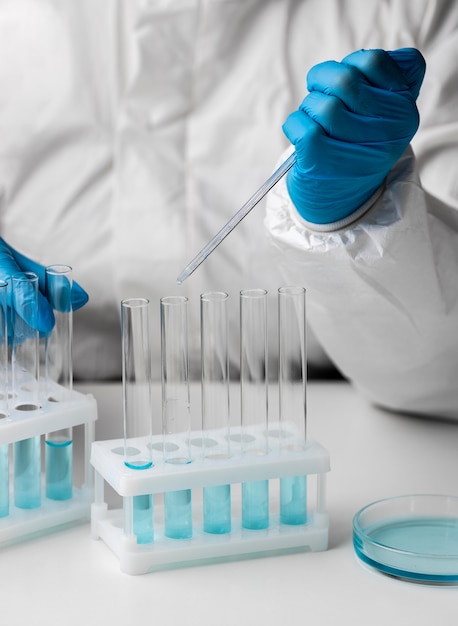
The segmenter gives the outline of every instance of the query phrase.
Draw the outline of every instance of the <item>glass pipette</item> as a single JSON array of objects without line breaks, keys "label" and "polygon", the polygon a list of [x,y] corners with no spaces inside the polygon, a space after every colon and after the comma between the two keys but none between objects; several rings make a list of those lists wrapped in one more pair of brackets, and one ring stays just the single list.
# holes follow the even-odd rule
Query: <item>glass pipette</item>
[{"label": "glass pipette", "polygon": [[294,151],[247,201],[232,217],[222,228],[201,250],[183,270],[176,279],[178,284],[182,284],[225,238],[241,221],[263,198],[272,188],[288,171],[296,163],[296,155]]}]

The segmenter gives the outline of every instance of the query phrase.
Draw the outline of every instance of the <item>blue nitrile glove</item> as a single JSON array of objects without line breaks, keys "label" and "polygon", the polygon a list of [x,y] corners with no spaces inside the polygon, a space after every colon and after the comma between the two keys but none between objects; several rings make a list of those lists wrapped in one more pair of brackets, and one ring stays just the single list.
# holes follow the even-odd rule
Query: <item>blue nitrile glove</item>
[{"label": "blue nitrile glove", "polygon": [[[37,274],[40,288],[38,304],[38,318],[36,322],[37,330],[43,334],[47,334],[54,327],[54,315],[51,307],[43,294],[45,289],[45,268],[41,265],[19,253],[10,246],[0,237],[0,279],[9,281],[10,277],[16,273],[28,271]],[[73,280],[71,295],[72,306],[73,310],[77,310],[86,304],[88,300],[88,294]],[[22,310],[17,312],[24,317],[27,317],[27,307],[25,302]],[[7,304],[11,306],[10,299]],[[9,300],[12,295],[9,293]],[[31,320],[24,319],[27,322]]]},{"label": "blue nitrile glove", "polygon": [[419,120],[416,101],[425,72],[425,62],[420,52],[411,47],[388,52],[381,50],[360,50],[345,57],[341,63],[330,61],[313,66],[307,77],[308,94],[298,109],[288,117],[283,127],[285,134],[295,147],[297,162],[287,175],[287,188],[294,205],[303,218],[315,224],[327,224],[337,222],[348,216],[361,206],[375,193],[394,164],[402,155],[418,128]]}]

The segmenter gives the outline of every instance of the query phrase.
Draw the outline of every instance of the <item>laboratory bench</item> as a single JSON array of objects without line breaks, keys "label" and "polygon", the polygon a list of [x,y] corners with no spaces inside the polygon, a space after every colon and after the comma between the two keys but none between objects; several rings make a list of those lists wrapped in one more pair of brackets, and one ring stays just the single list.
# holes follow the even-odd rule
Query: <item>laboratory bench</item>
[{"label": "laboratory bench", "polygon": [[[379,625],[456,625],[458,618],[458,585],[438,586],[408,582],[385,575],[363,564],[355,555],[352,542],[352,518],[360,508],[376,500],[398,495],[418,493],[458,495],[458,422],[401,415],[374,407],[344,381],[318,382],[308,384],[308,435],[326,448],[330,456],[331,470],[327,476],[326,503],[330,518],[329,545],[326,551],[288,553],[171,568],[136,576],[123,573],[115,556],[102,541],[91,538],[90,523],[80,523],[46,534],[2,547],[0,553],[0,576],[1,586],[0,625],[48,624],[124,626],[131,623],[209,626],[304,624],[334,625],[343,623]],[[78,384],[76,389],[97,399],[98,419],[95,426],[96,441],[123,437],[121,384]],[[193,420],[199,420],[199,388],[192,387]],[[75,441],[75,474],[82,476],[81,446]],[[160,389],[155,387],[154,396],[158,429],[160,422]],[[109,507],[118,507],[117,493],[107,493]],[[272,406],[277,401],[273,391]]]}]

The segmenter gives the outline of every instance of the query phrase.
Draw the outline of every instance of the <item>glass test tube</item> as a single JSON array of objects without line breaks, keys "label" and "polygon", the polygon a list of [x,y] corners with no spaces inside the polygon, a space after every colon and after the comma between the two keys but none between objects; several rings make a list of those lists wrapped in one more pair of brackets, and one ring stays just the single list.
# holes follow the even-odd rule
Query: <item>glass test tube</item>
[{"label": "glass test tube", "polygon": [[[305,289],[297,286],[289,286],[278,289],[279,358],[279,403],[280,425],[280,445],[282,449],[291,451],[304,450],[306,443],[306,334]],[[307,520],[307,492],[306,475],[280,478],[280,523],[294,525],[305,524]]]},{"label": "glass test tube", "polygon": [[[161,299],[160,308],[161,322],[162,399],[163,421],[163,448],[164,460],[169,463],[186,464],[191,461],[190,446],[190,432],[191,428],[189,374],[187,298],[183,296],[169,296]],[[164,493],[165,533],[167,537],[179,539],[192,537],[192,494],[190,489],[175,491]]]},{"label": "glass test tube", "polygon": [[[201,295],[201,349],[203,446],[204,458],[215,461],[230,457],[229,373],[228,332],[227,307],[228,294],[224,292],[209,292]],[[231,532],[231,489],[229,484],[203,488],[203,523],[205,533],[222,534]]]},{"label": "glass test tube", "polygon": [[[267,439],[268,399],[267,376],[267,292],[261,288],[240,291],[240,350],[241,412],[242,426],[241,445],[243,454],[266,454],[268,450]],[[269,480],[242,483],[242,527],[249,529],[263,529],[269,526]]]},{"label": "glass test tube", "polygon": [[[8,283],[0,279],[0,430],[2,427],[2,421],[6,420],[8,416],[8,344],[7,311],[7,297]],[[0,444],[0,518],[9,515],[9,444]]]},{"label": "glass test tube", "polygon": [[[36,329],[38,317],[38,276],[31,272],[20,272],[12,276],[12,319],[13,335],[12,358],[12,393],[15,409],[21,411],[34,411],[40,409],[39,386],[39,337]],[[31,509],[41,506],[41,439],[39,435],[14,443],[14,503],[19,508]]]},{"label": "glass test tube", "polygon": [[[121,301],[122,354],[123,409],[124,415],[124,462],[127,467],[136,470],[143,470],[152,467],[152,408],[151,363],[149,308],[149,300],[142,298],[134,298]],[[151,543],[154,538],[153,515],[153,494],[142,494],[133,496],[133,531],[139,544]]]},{"label": "glass test tube", "polygon": [[[71,297],[72,281],[72,267],[65,265],[47,266],[45,273],[46,285],[46,295],[55,316],[55,324],[51,332],[46,338],[45,348],[46,390],[48,400],[52,402],[63,402],[68,398],[73,387],[72,348],[73,326],[73,314]],[[47,434],[45,439],[46,497],[53,500],[64,500],[71,499],[73,494],[73,437],[72,428],[64,428]]]}]

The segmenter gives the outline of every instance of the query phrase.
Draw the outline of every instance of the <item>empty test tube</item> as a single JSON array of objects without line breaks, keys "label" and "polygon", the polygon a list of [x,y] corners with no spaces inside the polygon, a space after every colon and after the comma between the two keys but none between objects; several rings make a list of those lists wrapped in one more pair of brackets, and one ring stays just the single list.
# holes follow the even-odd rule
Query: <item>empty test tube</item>
[{"label": "empty test tube", "polygon": [[[31,272],[20,272],[12,276],[12,312],[13,341],[12,352],[12,393],[15,409],[21,411],[34,411],[40,409],[39,386],[39,338],[37,329],[38,309],[38,276]],[[39,435],[28,439],[15,442],[14,447],[14,503],[19,508],[31,509],[41,506],[41,439]]]},{"label": "empty test tube", "polygon": [[[229,374],[227,305],[228,294],[224,292],[209,292],[201,295],[201,360],[203,448],[204,458],[216,462],[220,459],[229,458],[230,454]],[[231,489],[229,484],[203,488],[203,523],[205,532],[216,534],[228,533],[231,529]]]},{"label": "empty test tube", "polygon": [[[268,450],[267,440],[268,400],[267,375],[267,292],[263,289],[249,289],[240,292],[240,366],[242,431],[241,438],[242,453],[259,455],[266,454]],[[269,480],[242,483],[242,527],[249,529],[263,529],[269,526]]]},{"label": "empty test tube", "polygon": [[[280,448],[291,452],[304,450],[306,443],[306,328],[305,305],[305,289],[301,287],[289,286],[278,289],[279,358],[279,403],[280,425]],[[307,520],[307,494],[306,475],[280,478],[280,523],[294,525],[305,524]]]},{"label": "empty test tube", "polygon": [[[144,470],[152,467],[152,408],[151,363],[149,306],[149,300],[142,298],[132,298],[121,301],[122,351],[122,366],[124,433],[124,462],[127,467],[136,470]],[[134,533],[139,544],[146,544],[152,542],[154,538],[153,515],[153,494],[141,494],[133,496],[132,519]]]},{"label": "empty test tube", "polygon": [[[0,280],[0,430],[2,427],[2,422],[7,419],[8,415],[8,351],[7,306],[7,296],[8,282]],[[9,444],[0,444],[0,518],[9,515]]]},{"label": "empty test tube", "polygon": [[[162,376],[163,448],[164,460],[169,463],[186,464],[191,461],[190,446],[190,433],[191,427],[189,375],[188,330],[187,298],[183,296],[162,297],[160,304],[161,324],[161,360]],[[190,489],[175,491],[164,493],[165,533],[167,537],[180,539],[192,537],[192,494]]]},{"label": "empty test tube", "polygon": [[[72,346],[73,326],[73,316],[71,296],[72,282],[72,267],[65,265],[53,265],[46,268],[45,276],[46,280],[46,295],[54,313],[55,319],[55,324],[45,343],[45,359],[47,395],[50,402],[62,402],[67,399],[73,387]],[[66,500],[71,498],[73,494],[73,437],[72,428],[64,428],[47,434],[45,439],[46,491],[46,497],[55,500]]]}]

